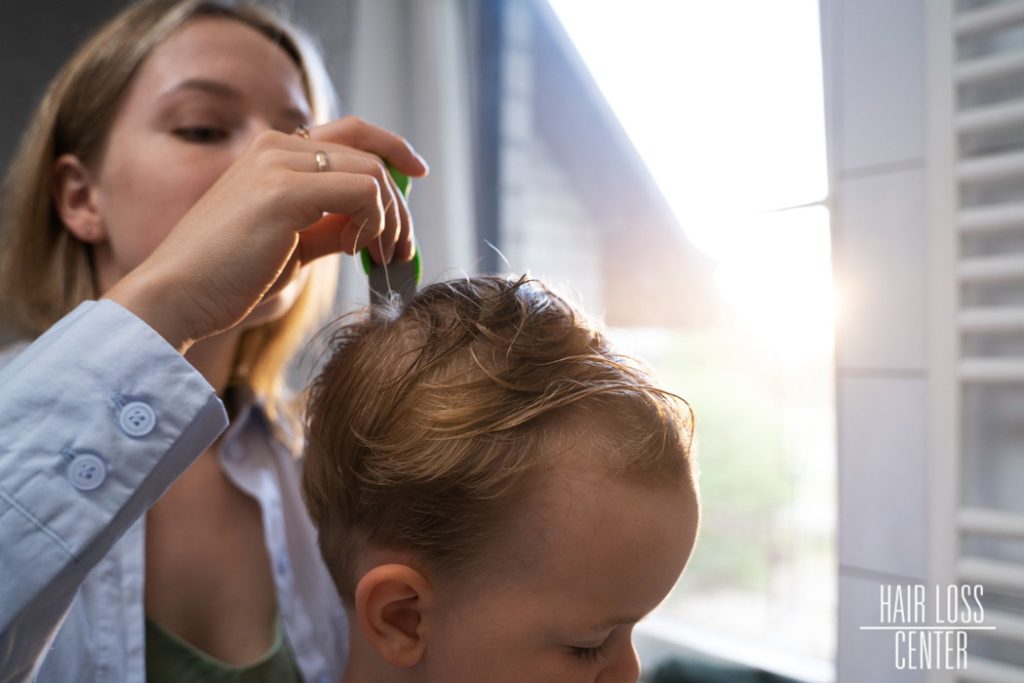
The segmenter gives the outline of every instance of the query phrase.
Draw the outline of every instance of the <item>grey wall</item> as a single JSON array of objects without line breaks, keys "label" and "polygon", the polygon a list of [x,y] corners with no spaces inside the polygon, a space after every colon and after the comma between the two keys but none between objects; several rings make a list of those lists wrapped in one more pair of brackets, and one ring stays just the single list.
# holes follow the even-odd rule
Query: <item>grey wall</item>
[{"label": "grey wall", "polygon": [[[50,80],[65,61],[82,42],[110,16],[129,4],[130,0],[90,0],[86,2],[70,0],[0,0],[0,168],[6,170],[24,126]],[[351,3],[346,0],[294,0],[283,4],[301,25],[309,27],[325,52],[329,71],[343,98],[348,85],[347,65],[348,26]]]},{"label": "grey wall", "polygon": [[[87,2],[62,2],[58,0],[36,0],[30,3],[23,0],[0,0],[0,172],[4,177],[23,130],[49,82],[72,53],[108,16],[125,5],[127,0],[91,0]],[[20,336],[9,321],[5,320],[0,311],[0,347]]]},{"label": "grey wall", "polygon": [[5,171],[21,133],[33,108],[41,97],[49,81],[78,45],[111,14],[127,4],[126,0],[91,0],[87,2],[72,2],[57,0],[36,0],[32,2],[21,0],[0,0],[0,165]]}]

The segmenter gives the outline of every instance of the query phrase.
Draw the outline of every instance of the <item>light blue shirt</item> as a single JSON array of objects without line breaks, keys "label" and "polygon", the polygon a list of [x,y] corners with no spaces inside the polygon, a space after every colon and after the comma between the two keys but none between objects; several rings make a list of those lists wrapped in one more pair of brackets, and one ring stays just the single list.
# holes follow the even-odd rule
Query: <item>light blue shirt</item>
[{"label": "light blue shirt", "polygon": [[[86,301],[11,360],[11,351],[1,358],[0,381],[0,682],[17,681],[132,683],[145,681],[144,606],[144,513],[168,487],[216,439],[229,423],[222,404],[204,378],[150,327],[113,301]],[[337,683],[347,658],[348,634],[344,610],[317,549],[316,534],[302,503],[299,487],[300,462],[292,439],[282,438],[260,405],[253,401],[242,410],[221,441],[220,463],[230,480],[259,502],[282,623],[304,677],[312,683]]]}]

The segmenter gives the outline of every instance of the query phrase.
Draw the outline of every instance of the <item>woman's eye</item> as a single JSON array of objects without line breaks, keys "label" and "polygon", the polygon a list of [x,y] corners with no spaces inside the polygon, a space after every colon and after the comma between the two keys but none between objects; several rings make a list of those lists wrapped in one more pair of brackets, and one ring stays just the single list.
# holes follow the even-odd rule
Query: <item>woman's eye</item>
[{"label": "woman's eye", "polygon": [[570,646],[570,653],[575,657],[581,660],[591,662],[597,660],[605,651],[607,647],[606,643],[596,647],[582,647]]},{"label": "woman's eye", "polygon": [[175,129],[174,134],[180,138],[189,142],[204,144],[214,143],[219,142],[227,138],[228,132],[220,128],[201,126],[186,127]]}]

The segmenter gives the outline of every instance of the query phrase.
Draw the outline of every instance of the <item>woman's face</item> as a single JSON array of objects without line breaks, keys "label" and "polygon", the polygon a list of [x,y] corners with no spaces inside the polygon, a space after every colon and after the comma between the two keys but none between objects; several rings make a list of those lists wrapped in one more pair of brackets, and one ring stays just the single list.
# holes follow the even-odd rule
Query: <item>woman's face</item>
[{"label": "woman's face", "polygon": [[92,245],[99,290],[104,292],[149,256],[183,216],[260,132],[270,129],[292,132],[298,124],[310,124],[310,111],[299,68],[283,49],[246,24],[224,18],[205,17],[191,20],[152,52],[136,75],[110,129],[106,149],[93,178],[103,235]]}]

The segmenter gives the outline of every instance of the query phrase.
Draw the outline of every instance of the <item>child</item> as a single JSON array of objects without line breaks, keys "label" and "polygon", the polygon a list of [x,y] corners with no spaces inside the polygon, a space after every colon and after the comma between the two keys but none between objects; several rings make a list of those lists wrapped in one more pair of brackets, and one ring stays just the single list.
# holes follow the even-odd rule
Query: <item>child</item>
[{"label": "child", "polygon": [[575,309],[535,280],[478,277],[428,286],[403,307],[372,308],[363,319],[340,330],[333,341],[333,353],[311,391],[304,489],[327,565],[348,612],[352,632],[350,658],[344,682],[530,683],[635,681],[640,671],[631,642],[632,626],[665,598],[683,569],[694,545],[699,513],[690,448],[692,420],[683,400],[654,386],[648,373],[612,350],[604,336]]}]

